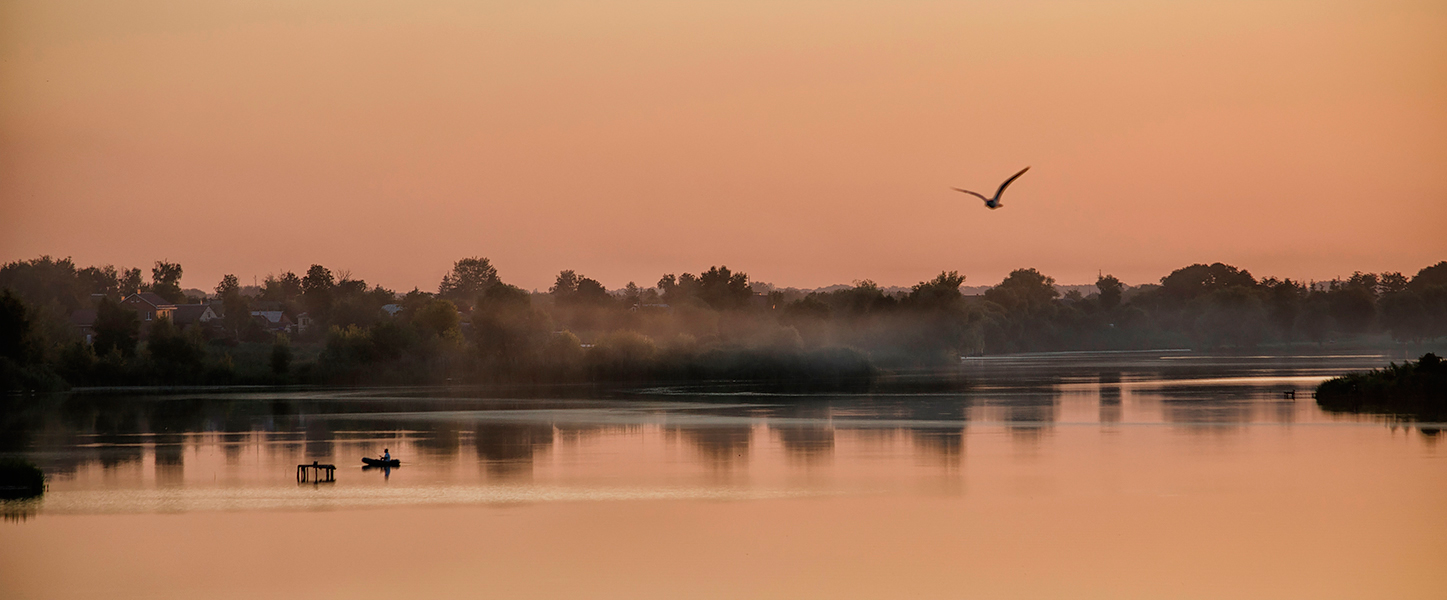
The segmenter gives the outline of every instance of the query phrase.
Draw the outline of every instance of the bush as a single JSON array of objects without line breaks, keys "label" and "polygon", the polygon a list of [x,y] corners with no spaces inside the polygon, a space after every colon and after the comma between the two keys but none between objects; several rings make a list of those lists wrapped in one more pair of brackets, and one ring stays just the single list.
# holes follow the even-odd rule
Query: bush
[{"label": "bush", "polygon": [[1365,412],[1395,414],[1427,421],[1439,421],[1447,419],[1447,364],[1434,354],[1428,352],[1415,363],[1409,361],[1401,365],[1391,364],[1383,369],[1377,369],[1364,373],[1353,373],[1328,380],[1319,385],[1316,394],[1318,404],[1328,411]]},{"label": "bush", "polygon": [[33,497],[43,494],[45,487],[45,477],[42,471],[31,463],[6,458],[6,460],[0,460],[0,499],[13,499]]}]

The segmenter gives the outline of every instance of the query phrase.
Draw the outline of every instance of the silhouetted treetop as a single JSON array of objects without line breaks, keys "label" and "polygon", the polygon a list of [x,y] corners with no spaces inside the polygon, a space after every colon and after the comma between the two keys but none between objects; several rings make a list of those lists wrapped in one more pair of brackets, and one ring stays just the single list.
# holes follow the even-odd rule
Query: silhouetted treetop
[{"label": "silhouetted treetop", "polygon": [[303,280],[293,272],[288,271],[277,277],[268,275],[264,281],[261,292],[261,299],[274,302],[288,303],[299,299],[303,292]]},{"label": "silhouetted treetop", "polygon": [[489,259],[482,257],[467,257],[455,262],[451,272],[444,275],[439,285],[438,296],[455,301],[471,302],[490,287],[500,282],[496,268],[491,265]]},{"label": "silhouetted treetop", "polygon": [[1409,286],[1413,291],[1424,291],[1426,288],[1436,286],[1447,286],[1447,261],[1443,261],[1421,269],[1412,279]]},{"label": "silhouetted treetop", "polygon": [[614,300],[601,283],[593,279],[578,275],[574,270],[565,270],[560,272],[549,292],[557,303],[561,305],[603,305],[610,304]]},{"label": "silhouetted treetop", "polygon": [[911,305],[927,308],[938,308],[954,305],[960,300],[962,296],[958,289],[967,278],[956,271],[943,271],[932,280],[917,283],[912,289],[906,300]]},{"label": "silhouetted treetop", "polygon": [[152,271],[152,282],[150,291],[173,303],[180,303],[185,301],[185,296],[180,287],[180,280],[182,276],[182,265],[165,261],[156,261]]},{"label": "silhouetted treetop", "polygon": [[715,266],[696,276],[689,273],[684,273],[675,278],[673,274],[666,274],[660,278],[658,286],[663,294],[663,300],[670,304],[686,304],[690,299],[697,300],[717,310],[735,309],[746,305],[753,293],[746,273],[734,273],[726,266]]},{"label": "silhouetted treetop", "polygon": [[1253,287],[1258,283],[1248,271],[1238,269],[1233,266],[1217,262],[1210,265],[1195,264],[1176,270],[1161,279],[1162,291],[1165,295],[1179,300],[1192,299],[1215,290],[1234,286]]},{"label": "silhouetted treetop", "polygon": [[1121,281],[1112,275],[1104,275],[1098,277],[1096,284],[1099,295],[1100,307],[1106,310],[1110,310],[1119,305],[1123,297],[1124,285]]},{"label": "silhouetted treetop", "polygon": [[1001,306],[1010,311],[1033,311],[1050,305],[1060,293],[1054,287],[1055,282],[1053,278],[1044,275],[1033,268],[1014,270],[998,285],[986,291],[984,295],[985,299]]},{"label": "silhouetted treetop", "polygon": [[335,285],[332,272],[319,264],[313,264],[302,279],[302,296],[310,311],[316,313],[324,312],[330,309],[332,302],[332,290]]}]

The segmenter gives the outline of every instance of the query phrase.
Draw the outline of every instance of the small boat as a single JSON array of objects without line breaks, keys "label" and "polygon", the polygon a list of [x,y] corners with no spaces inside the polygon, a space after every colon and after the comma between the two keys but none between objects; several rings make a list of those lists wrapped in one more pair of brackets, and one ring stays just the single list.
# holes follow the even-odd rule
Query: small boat
[{"label": "small boat", "polygon": [[383,460],[375,458],[363,457],[362,460],[366,466],[381,467],[397,467],[401,465],[399,459]]}]

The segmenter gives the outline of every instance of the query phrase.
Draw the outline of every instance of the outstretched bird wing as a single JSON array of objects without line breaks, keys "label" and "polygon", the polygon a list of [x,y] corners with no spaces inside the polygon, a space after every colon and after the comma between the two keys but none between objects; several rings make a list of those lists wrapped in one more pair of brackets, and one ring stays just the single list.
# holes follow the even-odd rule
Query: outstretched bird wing
[{"label": "outstretched bird wing", "polygon": [[996,193],[996,198],[998,199],[1005,189],[1014,181],[1031,168],[1028,166],[1023,169],[1012,176],[1003,183],[1001,184]]},{"label": "outstretched bird wing", "polygon": [[990,200],[979,193],[959,188],[950,188],[957,191],[976,196],[977,197],[987,202]]}]

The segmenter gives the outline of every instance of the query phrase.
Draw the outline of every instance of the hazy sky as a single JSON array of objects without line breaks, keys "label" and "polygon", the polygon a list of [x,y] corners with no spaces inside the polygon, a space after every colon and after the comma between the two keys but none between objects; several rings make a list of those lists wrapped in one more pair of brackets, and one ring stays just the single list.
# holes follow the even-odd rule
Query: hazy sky
[{"label": "hazy sky", "polygon": [[[612,287],[721,263],[777,285],[810,287],[867,278],[885,285],[908,285],[948,268],[962,271],[969,285],[995,284],[1011,269],[1033,265],[1063,283],[1093,282],[1098,269],[1141,284],[1191,262],[1227,261],[1259,274],[1321,279],[1361,270],[1415,270],[1447,257],[1447,7],[1441,1],[825,1],[525,2],[0,0],[0,262],[49,254],[91,263],[147,267],[161,257],[184,264],[183,286],[211,288],[224,272],[250,278],[321,263],[391,287],[432,289],[455,258],[489,256],[507,282],[545,289],[559,269],[575,269]],[[1028,164],[996,212],[950,186],[985,192]]]}]

